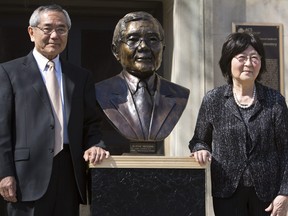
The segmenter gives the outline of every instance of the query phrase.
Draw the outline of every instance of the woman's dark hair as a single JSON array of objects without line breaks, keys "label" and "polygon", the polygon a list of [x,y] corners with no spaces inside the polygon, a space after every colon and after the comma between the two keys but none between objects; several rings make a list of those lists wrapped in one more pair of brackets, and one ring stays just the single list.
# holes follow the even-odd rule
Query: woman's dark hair
[{"label": "woman's dark hair", "polygon": [[251,33],[244,32],[242,33],[236,32],[238,33],[233,33],[228,36],[222,47],[222,52],[221,57],[219,61],[219,65],[223,75],[226,80],[228,84],[232,84],[232,80],[231,63],[232,59],[237,55],[241,53],[245,50],[251,45],[258,53],[261,57],[261,67],[259,73],[259,74],[256,79],[257,80],[259,81],[261,79],[261,75],[266,71],[266,64],[264,47],[259,37],[258,36]]}]

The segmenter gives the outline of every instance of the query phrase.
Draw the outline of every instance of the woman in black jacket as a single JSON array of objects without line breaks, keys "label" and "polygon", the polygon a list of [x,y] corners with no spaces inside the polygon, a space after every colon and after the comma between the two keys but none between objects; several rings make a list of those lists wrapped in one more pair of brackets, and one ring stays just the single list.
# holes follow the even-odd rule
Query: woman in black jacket
[{"label": "woman in black jacket", "polygon": [[189,144],[192,155],[201,165],[211,161],[211,175],[213,203],[214,211],[216,216],[256,216],[265,215],[282,216],[287,215],[288,197],[288,112],[285,99],[279,92],[259,83],[260,78],[266,67],[264,46],[258,37],[250,33],[232,33],[226,40],[222,48],[222,55],[219,63],[223,76],[227,79],[227,84],[209,91],[204,97],[200,108],[193,138]]}]

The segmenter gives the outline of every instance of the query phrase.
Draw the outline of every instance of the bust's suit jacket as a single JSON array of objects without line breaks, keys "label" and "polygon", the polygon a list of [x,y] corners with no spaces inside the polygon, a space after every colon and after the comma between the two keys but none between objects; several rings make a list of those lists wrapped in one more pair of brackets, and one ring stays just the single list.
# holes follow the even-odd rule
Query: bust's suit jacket
[{"label": "bust's suit jacket", "polygon": [[[106,80],[96,83],[96,97],[99,104],[110,121],[119,132],[127,138],[131,140],[144,140],[141,127],[139,121],[133,99],[123,75],[123,71],[119,74]],[[160,76],[156,74],[157,84],[157,88],[154,99],[155,105],[154,113],[152,113],[152,121],[149,140],[156,141],[160,141],[168,136],[178,121],[186,106],[189,95],[189,91],[188,89],[166,80]]]},{"label": "bust's suit jacket", "polygon": [[[254,184],[255,190],[259,198],[264,201],[271,201],[275,198],[277,194],[288,195],[288,113],[285,98],[277,91],[256,83],[256,94],[257,98],[253,112],[250,117],[246,127],[234,99],[231,85],[225,85],[214,89],[208,92],[203,99],[199,113],[194,134],[189,146],[192,152],[204,149],[212,151],[211,171],[212,183],[212,195],[215,197],[230,197],[235,191],[246,167],[248,167]],[[246,140],[250,138],[252,145],[249,151],[246,148]]]},{"label": "bust's suit jacket", "polygon": [[[46,192],[51,173],[53,160],[54,132],[54,119],[47,91],[33,54],[31,52],[26,56],[0,65],[0,178],[8,176],[15,176],[17,181],[17,198],[21,201],[29,201],[39,199]],[[99,142],[101,138],[101,134],[99,130],[100,122],[96,114],[96,105],[94,85],[88,71],[71,65],[67,62],[61,60],[63,83],[63,90],[68,128],[69,145],[75,173],[77,185],[83,202],[86,202],[86,164],[83,158],[84,150]]]}]

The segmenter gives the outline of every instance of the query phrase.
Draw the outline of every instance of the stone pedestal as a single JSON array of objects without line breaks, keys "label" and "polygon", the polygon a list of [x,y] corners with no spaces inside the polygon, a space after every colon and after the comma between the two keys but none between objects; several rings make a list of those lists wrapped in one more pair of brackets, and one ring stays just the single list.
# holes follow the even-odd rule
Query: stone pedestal
[{"label": "stone pedestal", "polygon": [[167,216],[171,215],[190,215],[205,216],[205,169],[199,166],[192,158],[156,156],[113,156],[96,167],[90,166],[91,178],[91,210],[92,216],[103,215],[124,216],[134,216],[163,215]]}]

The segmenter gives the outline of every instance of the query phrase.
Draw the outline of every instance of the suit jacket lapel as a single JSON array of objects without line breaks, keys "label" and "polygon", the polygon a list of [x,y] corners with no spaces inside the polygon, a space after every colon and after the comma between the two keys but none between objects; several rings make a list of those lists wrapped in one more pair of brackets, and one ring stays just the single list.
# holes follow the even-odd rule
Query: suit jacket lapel
[{"label": "suit jacket lapel", "polygon": [[65,105],[66,119],[70,119],[69,118],[71,112],[72,94],[74,90],[75,85],[71,80],[68,75],[70,71],[74,69],[70,68],[68,68],[68,66],[65,62],[61,61],[62,74],[63,92],[64,101]]},{"label": "suit jacket lapel", "polygon": [[254,97],[258,97],[257,98],[254,109],[253,108],[253,112],[250,118],[251,118],[257,114],[261,109],[262,111],[262,106],[261,101],[264,100],[265,100],[264,92],[262,87],[260,84],[259,86],[257,82],[255,83],[256,89],[256,96]]},{"label": "suit jacket lapel", "polygon": [[[170,113],[176,104],[176,103],[175,99],[170,97],[167,95],[161,95],[157,90],[155,93],[154,101],[155,99],[155,104],[152,115],[152,120],[151,124],[150,137],[152,139],[156,139],[157,137],[158,132],[160,131],[164,123],[168,117]],[[154,123],[157,122],[157,124]]]},{"label": "suit jacket lapel", "polygon": [[[264,92],[262,86],[255,83],[256,89],[256,96],[257,98],[253,112],[250,117],[249,120],[249,122],[252,117],[253,119],[253,116],[257,115],[257,113],[263,109],[261,101],[265,100]],[[251,153],[257,144],[258,143],[253,140],[257,139],[254,137],[254,133],[249,133],[252,141],[252,145],[250,150],[249,153]],[[250,126],[248,123],[248,128],[247,128],[250,132],[250,130],[249,126],[252,127],[255,127],[255,125],[254,125]]]},{"label": "suit jacket lapel", "polygon": [[23,72],[26,76],[28,78],[26,79],[31,81],[32,87],[36,92],[39,96],[42,102],[44,103],[48,110],[52,113],[52,109],[49,98],[45,83],[44,82],[40,72],[36,61],[31,51],[27,56],[23,63]]},{"label": "suit jacket lapel", "polygon": [[[110,101],[112,105],[116,108],[118,107],[119,112],[127,122],[130,127],[131,130],[137,135],[139,139],[144,139],[142,132],[141,125],[140,125],[137,113],[133,100],[132,96],[124,80],[123,79],[121,85],[124,85],[127,87],[123,88],[122,89],[123,86],[121,88],[115,89],[111,92],[111,97]],[[121,92],[124,88],[126,92]]]},{"label": "suit jacket lapel", "polygon": [[226,108],[238,118],[242,120],[242,118],[239,111],[237,106],[234,101],[234,98],[233,97],[229,97],[226,102],[225,105]]},{"label": "suit jacket lapel", "polygon": [[234,115],[239,119],[242,120],[242,118],[239,111],[237,106],[234,100],[232,89],[232,85],[228,85],[226,89],[225,88],[224,97],[227,98],[227,101],[226,101],[224,106]]},{"label": "suit jacket lapel", "polygon": [[156,74],[157,84],[157,90],[155,91],[154,102],[154,107],[152,115],[152,120],[151,124],[150,137],[152,139],[157,139],[157,136],[163,125],[169,116],[169,114],[176,105],[176,101],[174,97],[168,89],[163,89],[166,87],[161,85],[161,77]]}]

